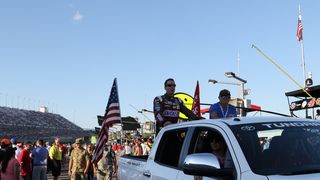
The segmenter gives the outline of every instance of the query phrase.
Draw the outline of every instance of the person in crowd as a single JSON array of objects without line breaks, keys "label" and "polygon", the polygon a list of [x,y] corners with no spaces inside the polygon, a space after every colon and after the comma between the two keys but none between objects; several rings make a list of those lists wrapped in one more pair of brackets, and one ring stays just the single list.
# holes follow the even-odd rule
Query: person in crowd
[{"label": "person in crowd", "polygon": [[176,85],[174,79],[170,78],[164,82],[164,88],[166,92],[163,96],[158,96],[154,99],[153,106],[154,115],[156,120],[156,134],[158,134],[161,129],[161,128],[173,123],[177,123],[178,121],[180,111],[181,112],[193,120],[195,120],[199,119],[194,113],[185,106],[181,99],[174,97],[175,89]]},{"label": "person in crowd", "polygon": [[219,102],[216,103],[211,105],[210,108],[209,112],[210,114],[210,119],[222,118],[235,117],[237,116],[237,112],[235,107],[234,106],[229,104],[229,103],[231,96],[231,95],[229,91],[230,90],[224,89],[220,91],[219,96]]},{"label": "person in crowd", "polygon": [[153,143],[152,138],[148,138],[147,141],[146,148],[147,146],[147,154],[150,154]]},{"label": "person in crowd", "polygon": [[94,164],[94,169],[95,173],[97,176],[97,180],[112,180],[112,176],[117,170],[116,156],[115,152],[112,147],[110,143],[107,143],[105,146],[104,153],[103,151],[103,156],[95,166]]},{"label": "person in crowd", "polygon": [[83,141],[81,138],[79,138],[75,140],[75,144],[76,144],[74,149],[71,153],[69,164],[69,168],[68,173],[70,177],[71,175],[71,180],[85,180],[85,174],[87,174],[89,166],[90,166],[90,159],[89,155],[86,150],[82,147]]},{"label": "person in crowd", "polygon": [[32,160],[31,156],[32,146],[32,142],[28,141],[27,141],[24,148],[19,155],[18,160],[19,163],[21,167],[21,176],[23,180],[31,180],[32,178],[31,174],[32,168]]},{"label": "person in crowd", "polygon": [[136,147],[135,139],[134,141],[130,143],[131,151],[131,155],[134,155],[135,153],[135,145]]},{"label": "person in crowd", "polygon": [[123,149],[123,145],[120,143],[118,143],[117,146],[117,154],[120,155],[121,155],[122,149]]},{"label": "person in crowd", "polygon": [[43,145],[43,140],[37,140],[36,143],[36,147],[32,150],[33,166],[32,176],[32,180],[46,180],[47,178],[46,171],[47,173],[47,167],[48,151]]},{"label": "person in crowd", "polygon": [[142,156],[143,154],[143,152],[141,144],[141,140],[142,139],[138,138],[136,140],[134,151],[134,155],[137,156]]},{"label": "person in crowd", "polygon": [[60,149],[62,153],[62,162],[61,160],[62,164],[65,163],[65,159],[66,161],[65,156],[66,156],[68,152],[67,151],[66,145],[61,143],[60,144]]},{"label": "person in crowd", "polygon": [[17,140],[15,138],[11,138],[10,141],[12,145],[12,147],[17,148]]},{"label": "person in crowd", "polygon": [[16,148],[10,147],[8,147],[1,163],[0,168],[1,166],[1,170],[0,172],[1,174],[0,179],[5,180],[20,180],[20,166],[18,161],[15,157],[15,152]]},{"label": "person in crowd", "polygon": [[1,142],[0,157],[0,164],[5,155],[6,149],[9,147],[11,147],[11,143],[9,139],[2,139]]},{"label": "person in crowd", "polygon": [[128,142],[125,142],[125,148],[124,146],[125,151],[125,155],[130,155],[131,153],[131,147]]},{"label": "person in crowd", "polygon": [[[0,148],[1,146],[0,151],[0,164],[3,159],[5,155],[6,151],[8,147],[11,147],[11,143],[9,139],[2,139],[1,141]],[[0,175],[0,180],[1,180],[1,173]]]},{"label": "person in crowd", "polygon": [[70,156],[72,151],[74,148],[74,144],[69,143],[67,147],[67,156]]},{"label": "person in crowd", "polygon": [[50,150],[51,146],[49,142],[47,141],[45,144],[46,149],[47,147],[48,153]]},{"label": "person in crowd", "polygon": [[[51,162],[50,156],[48,156],[47,161],[47,175],[52,169],[52,160]],[[47,142],[49,141],[45,142],[45,148],[46,148],[49,153],[50,151],[51,146],[49,142]]]},{"label": "person in crowd", "polygon": [[315,119],[320,120],[320,109],[317,109],[316,112]]},{"label": "person in crowd", "polygon": [[54,143],[50,149],[49,153],[50,161],[51,159],[51,164],[52,176],[54,176],[54,180],[58,180],[58,176],[59,177],[61,173],[61,169],[62,151],[60,147],[61,143],[61,142],[60,138],[56,138]]},{"label": "person in crowd", "polygon": [[113,143],[113,146],[112,147],[115,152],[117,151],[117,143]]},{"label": "person in crowd", "polygon": [[90,162],[87,174],[87,180],[92,180],[94,176],[93,163],[92,165],[91,161],[93,157],[93,148],[91,143],[87,143],[86,146],[86,150],[89,156],[89,161],[90,159],[89,163]]},{"label": "person in crowd", "polygon": [[144,138],[142,139],[141,140],[141,145],[142,151],[142,155],[147,155],[147,150],[146,143],[146,139]]},{"label": "person in crowd", "polygon": [[15,153],[15,157],[17,160],[24,147],[24,143],[22,142],[21,142],[17,144],[17,148]]}]

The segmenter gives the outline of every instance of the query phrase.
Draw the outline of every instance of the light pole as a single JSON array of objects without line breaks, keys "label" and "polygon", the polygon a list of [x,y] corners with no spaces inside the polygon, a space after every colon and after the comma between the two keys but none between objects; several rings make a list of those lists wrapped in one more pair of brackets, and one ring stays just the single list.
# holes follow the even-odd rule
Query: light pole
[{"label": "light pole", "polygon": [[231,72],[226,72],[225,75],[226,77],[231,78],[238,79],[236,80],[240,81],[239,85],[240,83],[241,93],[241,97],[242,101],[240,111],[240,116],[242,116],[243,112],[243,108],[242,110],[243,104],[245,99],[244,84],[248,82],[247,81],[235,75],[235,73]]},{"label": "light pole", "polygon": [[234,85],[239,86],[241,89],[240,98],[244,99],[245,95],[244,91],[244,87],[243,83],[237,82],[229,82],[219,81],[211,79],[208,80],[209,83],[218,84]]},{"label": "light pole", "polygon": [[229,78],[234,78],[240,81],[239,86],[240,84],[241,92],[241,99],[245,99],[244,86],[245,83],[247,83],[247,81],[235,75],[235,73],[231,72],[227,72],[226,71],[225,76]]}]

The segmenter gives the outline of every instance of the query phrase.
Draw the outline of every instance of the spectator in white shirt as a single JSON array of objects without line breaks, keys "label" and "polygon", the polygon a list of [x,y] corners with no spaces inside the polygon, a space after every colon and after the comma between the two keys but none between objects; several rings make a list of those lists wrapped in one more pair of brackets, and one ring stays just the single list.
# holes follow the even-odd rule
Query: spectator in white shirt
[{"label": "spectator in white shirt", "polygon": [[147,155],[147,147],[145,143],[146,143],[144,139],[142,139],[141,148],[142,146],[142,155]]},{"label": "spectator in white shirt", "polygon": [[127,141],[125,144],[124,150],[125,148],[125,155],[130,155],[131,153],[131,147],[128,143]]}]

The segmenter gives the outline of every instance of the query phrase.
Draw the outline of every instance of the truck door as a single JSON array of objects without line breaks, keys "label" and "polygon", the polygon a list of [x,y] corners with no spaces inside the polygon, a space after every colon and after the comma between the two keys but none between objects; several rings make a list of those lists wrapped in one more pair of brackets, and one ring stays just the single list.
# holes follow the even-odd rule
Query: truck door
[{"label": "truck door", "polygon": [[217,129],[206,127],[195,127],[189,146],[186,151],[184,157],[187,155],[197,153],[212,153],[217,156],[220,164],[221,168],[231,168],[235,170],[232,176],[223,176],[225,177],[219,176],[207,177],[193,176],[185,174],[182,169],[182,163],[177,178],[179,180],[193,180],[195,179],[204,180],[208,179],[213,180],[237,180],[237,174],[232,158],[228,149],[225,137],[221,134],[223,133]]},{"label": "truck door", "polygon": [[144,172],[144,176],[151,179],[164,179],[172,180],[176,179],[178,172],[178,166],[182,148],[184,143],[187,132],[187,128],[186,128],[181,129],[167,130],[162,136],[160,141],[153,161],[148,160],[148,162]]}]

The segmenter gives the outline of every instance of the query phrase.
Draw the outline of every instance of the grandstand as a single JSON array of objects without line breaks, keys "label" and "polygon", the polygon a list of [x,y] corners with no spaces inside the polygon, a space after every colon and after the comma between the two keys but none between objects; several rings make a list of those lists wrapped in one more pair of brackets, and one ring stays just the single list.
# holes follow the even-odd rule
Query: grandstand
[{"label": "grandstand", "polygon": [[52,142],[55,137],[60,137],[63,142],[73,142],[75,138],[84,137],[88,137],[92,135],[87,131],[85,131],[65,118],[58,114],[49,113],[45,113],[37,111],[25,110],[13,108],[5,107],[0,107],[0,138],[11,138],[13,137],[22,142],[25,141],[34,141],[37,139],[41,139]]}]

